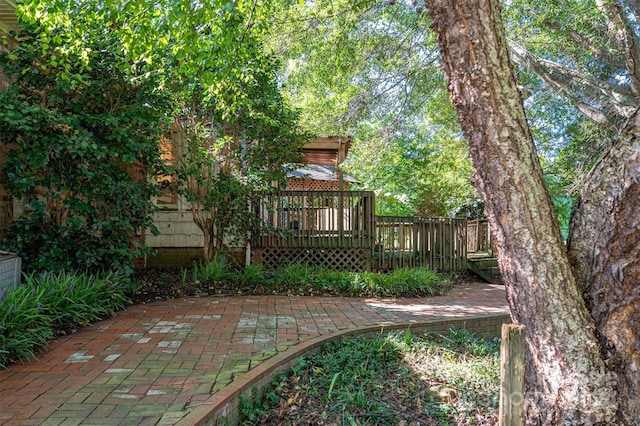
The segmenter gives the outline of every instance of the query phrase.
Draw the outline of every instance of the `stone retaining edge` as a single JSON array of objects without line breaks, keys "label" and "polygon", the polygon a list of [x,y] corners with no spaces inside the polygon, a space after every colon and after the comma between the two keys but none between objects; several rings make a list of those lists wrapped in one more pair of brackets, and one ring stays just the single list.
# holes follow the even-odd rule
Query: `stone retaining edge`
[{"label": "stone retaining edge", "polygon": [[238,425],[242,418],[240,411],[240,396],[244,394],[251,398],[253,390],[257,390],[257,396],[262,397],[265,389],[275,376],[296,365],[300,356],[309,353],[318,352],[323,344],[343,337],[359,334],[405,329],[410,328],[412,334],[439,333],[446,332],[450,329],[465,329],[479,337],[487,338],[500,337],[501,327],[503,323],[511,323],[511,316],[507,313],[485,314],[455,318],[439,318],[431,321],[395,323],[382,323],[375,325],[341,330],[331,333],[315,337],[292,346],[261,363],[197,406],[193,407],[189,413],[183,417],[178,424],[185,426],[220,425]]}]

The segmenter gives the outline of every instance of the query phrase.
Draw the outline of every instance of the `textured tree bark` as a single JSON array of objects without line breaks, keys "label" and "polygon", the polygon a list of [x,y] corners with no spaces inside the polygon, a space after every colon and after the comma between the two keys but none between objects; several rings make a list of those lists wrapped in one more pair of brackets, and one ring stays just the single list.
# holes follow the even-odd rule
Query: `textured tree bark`
[{"label": "textured tree bark", "polygon": [[217,254],[217,246],[218,246],[213,223],[213,220],[209,218],[209,211],[203,211],[199,203],[194,202],[191,206],[191,210],[194,222],[202,232],[204,240],[203,245],[203,256],[205,261],[208,262],[214,259]]},{"label": "textured tree bark", "polygon": [[618,407],[616,397],[616,376],[607,372],[595,334],[593,323],[577,285],[559,230],[553,207],[542,178],[542,173],[526,120],[521,98],[511,71],[498,0],[429,0],[427,4],[440,47],[453,103],[456,107],[476,171],[475,184],[485,201],[514,322],[526,325],[527,361],[525,405],[528,424],[613,424]]},{"label": "textured tree bark", "polygon": [[581,197],[573,213],[568,251],[577,279],[595,322],[607,367],[619,373],[618,392],[621,406],[619,423],[636,424],[640,418],[640,218],[638,207],[640,203],[640,114],[636,113],[631,119],[618,144],[599,161],[589,175],[581,192]]}]

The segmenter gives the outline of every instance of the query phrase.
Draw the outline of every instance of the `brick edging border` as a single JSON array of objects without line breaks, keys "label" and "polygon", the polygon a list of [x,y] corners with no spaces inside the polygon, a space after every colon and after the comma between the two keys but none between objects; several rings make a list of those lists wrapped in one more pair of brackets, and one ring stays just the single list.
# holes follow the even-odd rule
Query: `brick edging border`
[{"label": "brick edging border", "polygon": [[512,322],[509,313],[499,313],[468,316],[457,318],[443,318],[419,322],[387,323],[342,330],[312,338],[290,347],[259,364],[199,405],[194,408],[177,423],[184,426],[219,425],[234,425],[239,424],[241,417],[239,402],[242,394],[250,396],[253,389],[257,389],[258,395],[262,396],[266,387],[271,381],[273,377],[296,365],[300,356],[305,354],[319,351],[323,344],[346,336],[376,332],[397,330],[410,328],[411,332],[415,334],[430,333],[441,333],[452,329],[465,329],[475,334],[479,337],[499,337],[502,324]]}]

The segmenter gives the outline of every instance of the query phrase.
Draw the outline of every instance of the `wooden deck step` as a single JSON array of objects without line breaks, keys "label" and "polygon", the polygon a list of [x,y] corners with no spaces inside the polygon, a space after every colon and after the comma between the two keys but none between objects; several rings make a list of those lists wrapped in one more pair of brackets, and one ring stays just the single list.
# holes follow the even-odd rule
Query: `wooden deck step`
[{"label": "wooden deck step", "polygon": [[498,284],[502,284],[502,278],[499,270],[497,258],[488,254],[484,256],[480,255],[469,256],[467,260],[468,269],[475,274],[484,280],[490,283]]}]

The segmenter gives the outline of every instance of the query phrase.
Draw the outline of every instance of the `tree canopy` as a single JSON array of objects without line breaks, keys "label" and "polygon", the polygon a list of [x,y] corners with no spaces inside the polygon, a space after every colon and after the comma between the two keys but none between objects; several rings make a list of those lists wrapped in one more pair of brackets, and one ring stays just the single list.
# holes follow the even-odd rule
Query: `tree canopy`
[{"label": "tree canopy", "polygon": [[[21,62],[18,83],[8,94],[25,103],[21,122],[8,102],[2,106],[8,126],[6,140],[28,142],[30,127],[40,132],[33,145],[42,152],[23,159],[10,157],[6,168],[17,195],[23,185],[34,212],[52,212],[42,204],[42,193],[71,212],[67,194],[80,193],[76,204],[82,212],[104,205],[98,195],[94,204],[70,182],[59,189],[42,172],[64,145],[65,159],[78,160],[66,169],[83,171],[79,183],[96,177],[81,155],[89,151],[92,162],[113,158],[120,168],[152,158],[144,148],[133,153],[103,148],[99,143],[117,141],[124,131],[137,145],[153,138],[153,131],[138,136],[131,125],[138,121],[113,115],[116,90],[139,95],[126,105],[147,112],[160,92],[172,93],[172,115],[189,130],[183,133],[199,155],[191,174],[202,182],[219,179],[220,187],[197,187],[190,202],[206,203],[205,193],[244,201],[226,206],[229,211],[246,211],[245,188],[263,187],[278,172],[276,167],[305,136],[296,130],[297,116],[288,103],[301,108],[300,127],[314,133],[354,133],[356,139],[349,171],[362,172],[367,188],[379,190],[385,212],[445,214],[474,200],[468,156],[472,156],[475,172],[473,182],[486,204],[514,319],[526,324],[529,357],[527,403],[531,423],[632,424],[640,417],[640,342],[638,280],[640,273],[640,199],[639,30],[640,6],[633,0],[509,1],[502,9],[498,0],[429,0],[425,2],[344,0],[286,1],[160,0],[155,2],[24,1],[17,7],[25,23],[38,26],[29,48],[8,60]],[[567,207],[576,199],[564,244],[548,191],[559,187],[556,208],[568,218]],[[105,212],[97,220],[73,218],[64,223],[91,223],[98,234],[113,215]],[[120,43],[92,47],[106,35]],[[456,120],[444,88],[448,87],[460,121]],[[101,78],[112,77],[121,84],[108,87]],[[156,118],[142,114],[142,130]],[[102,48],[118,54],[99,57]],[[110,133],[95,123],[110,124]],[[79,103],[86,96],[92,109]]]},{"label": "tree canopy", "polygon": [[378,213],[449,216],[459,207],[477,202],[477,195],[470,183],[471,167],[455,113],[450,103],[443,75],[438,63],[438,49],[426,18],[417,13],[413,5],[403,2],[341,0],[309,2],[276,2],[275,12],[269,21],[268,45],[283,60],[282,83],[285,94],[302,112],[301,124],[312,133],[346,133],[355,135],[354,145],[344,168],[363,182],[363,189],[376,191]]},{"label": "tree canopy", "polygon": [[[184,99],[190,99],[189,90],[201,92],[201,100],[215,106],[222,115],[250,102],[241,85],[276,56],[282,61],[278,83],[290,103],[301,110],[300,125],[312,133],[352,133],[357,139],[345,168],[363,181],[364,188],[377,191],[381,213],[451,214],[478,199],[469,182],[471,170],[459,127],[447,96],[438,58],[438,50],[423,9],[405,2],[345,0],[337,1],[296,2],[276,1],[250,2],[168,0],[153,2],[104,2],[53,0],[23,2],[17,7],[22,18],[45,29],[63,26],[77,40],[84,40],[104,26],[110,26],[122,44],[122,52],[149,75],[154,74],[160,86],[182,91]],[[533,131],[558,211],[567,230],[568,213],[577,184],[594,162],[613,142],[607,129],[616,129],[629,113],[631,80],[627,63],[611,52],[622,52],[634,29],[626,15],[601,2],[559,4],[542,0],[534,2],[509,2],[504,13],[513,58],[523,67],[518,75]],[[564,98],[594,121],[586,121],[573,113]],[[447,152],[445,162],[436,152]],[[85,16],[74,22],[71,16]]]},{"label": "tree canopy", "polygon": [[[179,139],[182,144],[175,152],[180,157],[179,168],[168,171],[180,178],[179,191],[194,210],[194,218],[205,234],[205,241],[215,240],[217,249],[232,232],[236,239],[245,237],[251,225],[249,204],[252,194],[272,189],[272,182],[284,178],[283,163],[297,160],[299,150],[307,137],[297,126],[298,116],[282,96],[276,80],[277,59],[263,48],[262,36],[267,3],[216,1],[201,3],[191,1],[127,2],[105,2],[54,0],[48,2],[24,1],[17,8],[21,20],[37,29],[39,46],[45,52],[65,34],[64,46],[56,51],[52,59],[57,79],[76,81],[78,75],[93,70],[86,58],[97,53],[86,46],[107,31],[116,42],[108,48],[123,58],[113,66],[130,77],[131,84],[146,84],[167,98],[164,113],[172,117],[175,125],[156,129]],[[204,248],[209,259],[211,253],[209,244]],[[127,90],[125,86],[116,86],[111,90]],[[128,124],[137,122],[134,115]],[[129,73],[132,66],[137,73]],[[146,194],[149,202],[152,194]]]}]

